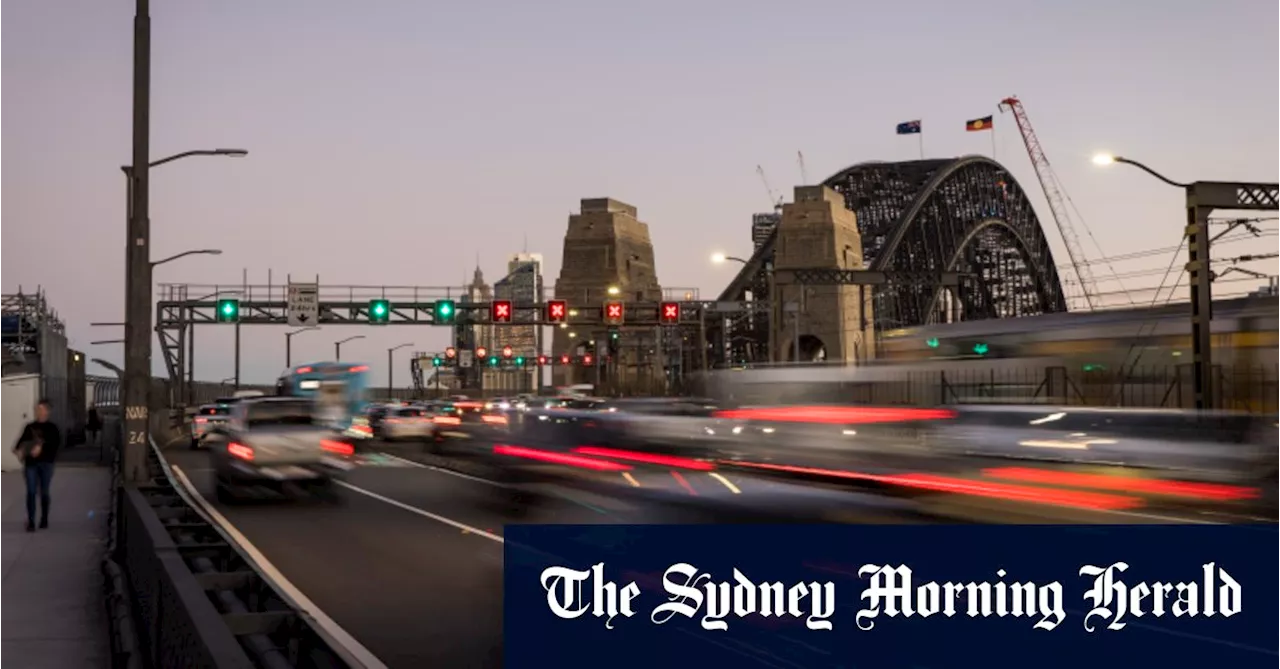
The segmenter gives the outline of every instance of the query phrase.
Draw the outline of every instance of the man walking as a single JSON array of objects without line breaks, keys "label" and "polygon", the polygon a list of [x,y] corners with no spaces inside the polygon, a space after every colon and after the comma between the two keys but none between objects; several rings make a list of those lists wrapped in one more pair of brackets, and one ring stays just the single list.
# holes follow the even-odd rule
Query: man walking
[{"label": "man walking", "polygon": [[35,531],[36,503],[38,491],[41,509],[40,529],[47,528],[50,503],[50,486],[56,460],[61,443],[61,434],[56,425],[50,421],[50,401],[42,398],[36,406],[36,420],[26,425],[14,449],[15,454],[23,462],[26,485],[27,532]]}]

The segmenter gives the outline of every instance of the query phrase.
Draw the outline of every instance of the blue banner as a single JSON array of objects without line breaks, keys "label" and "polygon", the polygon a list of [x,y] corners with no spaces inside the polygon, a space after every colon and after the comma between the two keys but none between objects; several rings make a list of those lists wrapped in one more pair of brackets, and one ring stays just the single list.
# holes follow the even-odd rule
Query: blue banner
[{"label": "blue banner", "polygon": [[506,666],[515,669],[768,667],[786,669],[997,668],[1276,667],[1278,660],[1277,528],[1262,526],[799,526],[613,526],[511,526],[506,529],[504,629]]}]

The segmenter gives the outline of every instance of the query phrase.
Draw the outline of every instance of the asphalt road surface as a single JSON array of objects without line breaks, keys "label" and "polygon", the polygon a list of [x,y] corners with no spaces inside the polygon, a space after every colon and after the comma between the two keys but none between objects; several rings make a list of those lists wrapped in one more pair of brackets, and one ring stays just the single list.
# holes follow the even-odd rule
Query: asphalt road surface
[{"label": "asphalt road surface", "polygon": [[374,443],[363,451],[363,465],[346,474],[337,502],[286,500],[223,505],[214,503],[214,481],[206,453],[179,448],[166,451],[167,459],[185,472],[202,496],[213,504],[293,585],[390,668],[499,667],[502,663],[502,579],[504,526],[513,523],[567,523],[738,522],[758,519],[764,510],[787,509],[789,519],[816,522],[885,523],[956,522],[1040,522],[1099,523],[1216,522],[1185,515],[1119,514],[1077,510],[1051,515],[1038,505],[1018,505],[953,495],[907,501],[828,491],[812,487],[727,474],[651,472],[629,480],[636,486],[586,490],[569,482],[539,485],[535,504],[526,496],[513,499],[510,489],[485,477],[485,470],[464,459],[431,457],[420,446]]},{"label": "asphalt road surface", "polygon": [[[549,487],[530,511],[512,502],[508,491],[490,480],[418,463],[394,452],[417,458],[417,448],[389,446],[366,454],[366,464],[346,474],[337,503],[314,500],[283,500],[222,505],[215,502],[213,474],[205,452],[177,448],[166,451],[166,458],[187,475],[200,494],[213,505],[300,591],[384,663],[391,668],[450,667],[498,667],[502,665],[502,581],[504,525],[511,523],[616,523],[695,522],[722,519],[682,507],[669,508],[640,500],[611,497],[564,487]],[[866,522],[921,522],[896,506],[870,504],[860,517]]]}]

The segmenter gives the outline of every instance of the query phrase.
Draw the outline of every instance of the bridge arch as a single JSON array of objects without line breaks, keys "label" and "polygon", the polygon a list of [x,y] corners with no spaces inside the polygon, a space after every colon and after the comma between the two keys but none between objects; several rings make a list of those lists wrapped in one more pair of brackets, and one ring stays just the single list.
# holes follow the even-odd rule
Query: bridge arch
[{"label": "bridge arch", "polygon": [[[980,155],[959,158],[891,163],[861,163],[842,170],[823,183],[844,195],[847,207],[856,213],[868,268],[878,270],[934,272],[957,271],[974,275],[957,294],[944,296],[941,286],[893,285],[876,292],[875,319],[879,329],[917,326],[955,317],[961,320],[1026,316],[1066,311],[1065,298],[1044,230],[1024,190],[1001,164]],[[940,306],[945,302],[953,303],[951,316]]]}]

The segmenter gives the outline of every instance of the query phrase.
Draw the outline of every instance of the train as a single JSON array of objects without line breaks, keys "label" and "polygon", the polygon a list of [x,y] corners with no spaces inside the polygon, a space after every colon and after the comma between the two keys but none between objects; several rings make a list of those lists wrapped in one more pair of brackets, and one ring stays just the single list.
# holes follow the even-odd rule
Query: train
[{"label": "train", "polygon": [[[729,370],[715,375],[709,390],[719,399],[736,403],[846,402],[923,405],[972,403],[1045,404],[1110,407],[1187,408],[1193,406],[1189,306],[1182,304],[1154,308],[1055,314],[1031,317],[951,323],[883,331],[876,362],[855,366],[816,364]],[[1278,301],[1273,295],[1216,301],[1211,328],[1218,408],[1260,414],[1277,412]]]}]

